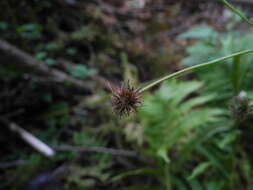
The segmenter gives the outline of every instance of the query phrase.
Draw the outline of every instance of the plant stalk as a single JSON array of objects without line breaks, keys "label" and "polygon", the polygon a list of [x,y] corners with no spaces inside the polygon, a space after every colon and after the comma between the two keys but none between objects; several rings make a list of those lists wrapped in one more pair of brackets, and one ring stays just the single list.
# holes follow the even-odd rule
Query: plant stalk
[{"label": "plant stalk", "polygon": [[136,90],[139,93],[143,93],[143,92],[168,79],[169,79],[180,76],[184,74],[198,69],[212,65],[233,57],[244,55],[253,52],[253,49],[248,49],[250,50],[246,50],[242,51],[232,54],[219,58],[216,59],[211,61],[196,65],[189,67],[165,76],[150,83],[143,87]]},{"label": "plant stalk", "polygon": [[230,10],[239,16],[250,25],[253,27],[253,21],[245,16],[242,12],[237,9],[226,0],[221,0]]},{"label": "plant stalk", "polygon": [[166,190],[172,190],[171,183],[170,174],[169,167],[169,163],[165,163],[165,165],[164,170],[166,179],[165,180],[166,186]]}]

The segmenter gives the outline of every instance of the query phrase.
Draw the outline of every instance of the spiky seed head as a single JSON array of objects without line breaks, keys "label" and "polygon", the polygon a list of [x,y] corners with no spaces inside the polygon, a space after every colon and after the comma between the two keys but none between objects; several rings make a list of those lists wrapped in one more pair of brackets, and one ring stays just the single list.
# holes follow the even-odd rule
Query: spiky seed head
[{"label": "spiky seed head", "polygon": [[116,90],[112,90],[113,95],[111,97],[111,101],[114,113],[119,114],[119,116],[129,115],[131,112],[136,111],[139,106],[141,105],[140,98],[140,94],[131,86],[130,85],[128,81],[127,84],[122,84],[121,87],[117,87],[117,89]]}]

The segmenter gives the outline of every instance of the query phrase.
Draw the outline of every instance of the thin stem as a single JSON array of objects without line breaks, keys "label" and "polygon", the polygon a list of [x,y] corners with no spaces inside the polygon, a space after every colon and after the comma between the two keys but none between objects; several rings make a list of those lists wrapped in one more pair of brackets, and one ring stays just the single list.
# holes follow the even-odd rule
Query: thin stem
[{"label": "thin stem", "polygon": [[142,93],[147,90],[160,83],[168,79],[169,79],[180,76],[184,74],[195,70],[204,67],[220,62],[225,60],[231,58],[238,56],[247,54],[253,52],[253,49],[249,49],[251,50],[246,50],[242,51],[226,56],[216,59],[211,61],[196,65],[189,67],[173,73],[165,76],[137,90],[138,93]]},{"label": "thin stem", "polygon": [[172,189],[171,184],[170,174],[169,167],[169,163],[165,163],[164,172],[165,172],[165,176],[166,190],[171,190]]},{"label": "thin stem", "polygon": [[221,0],[230,10],[239,16],[250,25],[253,27],[253,21],[245,16],[242,12],[237,9],[226,0]]}]

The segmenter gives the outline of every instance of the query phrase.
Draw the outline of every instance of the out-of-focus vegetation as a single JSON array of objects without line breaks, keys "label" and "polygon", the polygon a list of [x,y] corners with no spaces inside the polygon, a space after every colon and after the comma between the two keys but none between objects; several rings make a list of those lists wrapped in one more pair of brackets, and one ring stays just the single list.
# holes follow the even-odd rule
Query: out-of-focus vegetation
[{"label": "out-of-focus vegetation", "polygon": [[[218,3],[198,0],[187,1],[159,0],[100,1],[62,0],[53,1],[1,0],[0,5],[0,39],[6,41],[32,56],[40,64],[49,68],[48,73],[59,73],[57,77],[68,76],[68,80],[63,83],[53,79],[52,75],[42,75],[13,62],[6,62],[6,57],[0,48],[0,121],[1,127],[0,140],[1,146],[0,157],[0,189],[29,189],[43,190],[72,189],[165,190],[251,190],[253,185],[252,134],[253,63],[252,54],[234,58],[195,72],[179,79],[164,82],[161,86],[151,90],[141,97],[142,105],[137,112],[127,117],[119,117],[112,112],[108,81],[112,87],[128,80],[133,85],[141,84],[165,74],[239,51],[253,48],[252,42],[253,38],[252,30],[238,17]],[[15,123],[55,149],[56,153],[53,157],[47,158],[35,150],[9,129],[6,120]],[[253,10],[253,3],[248,4],[243,9]],[[73,89],[73,83],[83,84]]]}]

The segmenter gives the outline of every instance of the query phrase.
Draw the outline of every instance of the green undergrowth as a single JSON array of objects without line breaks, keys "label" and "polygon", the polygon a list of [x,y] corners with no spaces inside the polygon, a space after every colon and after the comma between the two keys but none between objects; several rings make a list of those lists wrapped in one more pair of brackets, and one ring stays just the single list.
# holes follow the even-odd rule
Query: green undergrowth
[{"label": "green undergrowth", "polygon": [[[238,173],[235,166],[239,163],[236,158],[237,151],[235,145],[241,134],[240,129],[234,127],[234,123],[228,111],[225,107],[221,108],[214,107],[209,104],[216,98],[215,94],[204,95],[203,90],[203,83],[195,81],[187,82],[170,81],[163,84],[154,94],[145,96],[143,103],[143,107],[139,110],[138,115],[143,133],[143,141],[140,149],[144,157],[153,161],[152,167],[149,167],[121,174],[116,179],[122,179],[126,177],[133,178],[137,175],[143,175],[152,176],[156,182],[157,189],[207,189],[218,189],[216,190],[229,189],[235,187],[234,185],[238,184],[241,173]],[[247,163],[247,159],[239,161]],[[146,189],[152,189],[152,185]],[[243,172],[242,175],[247,175]]]}]

